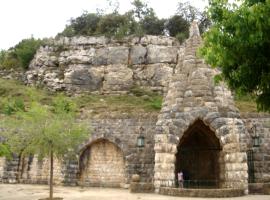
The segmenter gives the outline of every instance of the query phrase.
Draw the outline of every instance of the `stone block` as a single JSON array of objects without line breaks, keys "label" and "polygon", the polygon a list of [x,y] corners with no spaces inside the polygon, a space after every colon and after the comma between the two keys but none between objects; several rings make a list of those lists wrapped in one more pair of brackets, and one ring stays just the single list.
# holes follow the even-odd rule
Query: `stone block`
[{"label": "stone block", "polygon": [[108,61],[108,52],[109,52],[108,48],[98,48],[100,49],[96,49],[95,54],[94,58],[93,56],[92,64],[97,66],[102,65],[107,65]]},{"label": "stone block", "polygon": [[149,45],[148,47],[147,45],[147,63],[176,63],[177,55],[177,47],[172,47],[174,46],[168,47],[170,46],[164,47],[166,46]]},{"label": "stone block", "polygon": [[147,49],[144,47],[140,45],[135,45],[131,47],[130,54],[130,60],[129,64],[135,65],[139,64],[138,65],[144,64],[146,61],[146,57]]},{"label": "stone block", "polygon": [[111,64],[128,64],[128,57],[129,51],[128,47],[123,47],[124,46],[120,47],[108,47],[108,62],[106,63]]},{"label": "stone block", "polygon": [[105,72],[103,86],[103,90],[106,91],[127,91],[130,89],[133,84],[133,74],[132,70],[128,68],[124,65],[110,65],[105,68]]}]

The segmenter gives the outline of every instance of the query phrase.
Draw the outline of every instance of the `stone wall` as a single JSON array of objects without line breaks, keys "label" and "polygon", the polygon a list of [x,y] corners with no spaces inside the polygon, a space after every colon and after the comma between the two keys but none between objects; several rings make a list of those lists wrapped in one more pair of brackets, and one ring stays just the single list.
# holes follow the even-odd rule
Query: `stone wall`
[{"label": "stone wall", "polygon": [[122,150],[113,143],[109,142],[105,139],[102,139],[95,142],[88,147],[84,152],[82,160],[80,164],[81,170],[81,177],[80,175],[82,185],[92,186],[107,187],[125,187],[125,182],[126,184],[125,177],[126,179],[125,170],[125,161],[124,156]]},{"label": "stone wall", "polygon": [[[253,152],[254,178],[255,178],[254,182],[257,183],[270,182],[270,116],[266,114],[250,113],[246,114],[242,114],[241,116],[247,128],[248,132],[245,139],[245,143],[247,144],[247,150],[251,151]],[[257,147],[253,145],[253,139],[251,138],[255,136],[259,136],[260,143]]]},{"label": "stone wall", "polygon": [[[130,183],[132,174],[139,174],[143,182],[152,183],[154,164],[154,134],[156,119],[147,118],[133,119],[96,119],[91,121],[91,135],[88,141],[82,148],[76,159],[71,159],[63,158],[62,161],[55,159],[54,168],[54,180],[55,184],[72,185],[97,186],[115,186],[113,182],[121,183],[116,186],[127,187]],[[10,183],[22,182],[23,183],[32,183],[47,184],[49,176],[49,163],[47,158],[39,160],[37,156],[21,159],[17,158],[7,161],[1,157],[0,164],[0,178],[1,182]],[[137,139],[140,135],[145,137],[145,147],[137,147]],[[107,145],[108,149],[100,149],[102,145],[96,145],[101,141],[105,141]],[[110,184],[106,185],[103,180],[111,174]],[[86,166],[82,165],[87,159]],[[108,155],[100,155],[100,153],[105,153]],[[105,166],[109,163],[109,168]],[[97,170],[97,166],[102,168]],[[119,176],[116,177],[117,170]],[[89,175],[85,177],[85,173]],[[119,171],[119,166],[122,169]]]},{"label": "stone wall", "polygon": [[[184,139],[191,133],[197,134],[194,130],[198,130],[198,132],[208,132],[212,131],[221,148],[218,161],[219,169],[219,176],[215,178],[219,181],[219,187],[224,188],[241,188],[247,191],[248,187],[248,183],[246,147],[243,138],[246,133],[246,129],[238,111],[234,104],[232,95],[225,84],[214,84],[213,77],[219,72],[204,63],[204,61],[196,56],[196,52],[202,41],[197,27],[196,23],[191,26],[190,33],[190,37],[185,43],[179,54],[179,60],[175,70],[175,73],[171,79],[168,88],[168,92],[163,102],[162,109],[158,118],[156,129],[155,142],[155,169],[154,182],[156,190],[162,187],[176,187],[176,154],[180,149]],[[198,127],[198,123],[203,125]],[[209,143],[212,138],[208,138]],[[209,159],[208,162],[213,162]]]},{"label": "stone wall", "polygon": [[26,74],[26,82],[30,85],[43,85],[54,91],[61,90],[65,90],[73,93],[78,92],[117,93],[128,92],[133,85],[144,87],[156,91],[162,92],[166,91],[168,81],[172,75],[177,61],[179,44],[175,38],[162,36],[146,36],[141,38],[134,37],[126,38],[119,40],[115,40],[103,37],[86,37],[60,38],[56,40],[52,40],[50,44],[39,49],[36,54],[30,65],[29,70]]}]

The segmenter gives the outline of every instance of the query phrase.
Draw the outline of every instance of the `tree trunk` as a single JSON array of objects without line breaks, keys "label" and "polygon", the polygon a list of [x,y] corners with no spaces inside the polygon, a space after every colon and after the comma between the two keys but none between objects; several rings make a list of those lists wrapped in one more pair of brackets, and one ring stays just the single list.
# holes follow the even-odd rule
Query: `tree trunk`
[{"label": "tree trunk", "polygon": [[50,200],[53,200],[53,148],[51,144],[50,149],[50,184],[49,182],[50,186]]}]

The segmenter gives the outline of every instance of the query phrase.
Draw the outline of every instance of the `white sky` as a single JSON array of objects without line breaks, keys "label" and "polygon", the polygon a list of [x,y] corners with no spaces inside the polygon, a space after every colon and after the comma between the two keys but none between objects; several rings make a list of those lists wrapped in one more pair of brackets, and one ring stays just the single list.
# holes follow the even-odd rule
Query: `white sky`
[{"label": "white sky", "polygon": [[[95,12],[97,8],[103,9],[107,7],[108,4],[106,0],[0,0],[0,49],[7,49],[13,46],[23,39],[28,38],[32,35],[36,38],[50,37],[54,37],[57,33],[62,31],[70,18],[74,18],[80,16],[84,10],[91,12]],[[153,8],[159,17],[168,17],[174,14],[176,10],[178,2],[184,2],[187,0],[146,0],[149,6]],[[120,12],[122,13],[130,9],[131,9],[131,0],[117,0],[120,4]],[[207,0],[189,0],[193,6],[203,9],[206,5]]]}]

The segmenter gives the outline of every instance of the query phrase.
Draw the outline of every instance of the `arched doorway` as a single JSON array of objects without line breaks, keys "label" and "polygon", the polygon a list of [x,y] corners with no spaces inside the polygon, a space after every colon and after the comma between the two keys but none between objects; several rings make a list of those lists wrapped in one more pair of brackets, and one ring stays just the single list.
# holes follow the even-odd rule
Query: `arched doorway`
[{"label": "arched doorway", "polygon": [[184,175],[184,187],[191,188],[205,188],[218,187],[220,178],[219,154],[221,149],[219,141],[214,132],[200,120],[197,120],[184,134],[179,143],[176,156],[176,165],[175,169],[176,179],[178,174],[181,170]]},{"label": "arched doorway", "polygon": [[123,153],[120,148],[107,140],[103,139],[95,142],[88,147],[83,153],[80,160],[80,166],[81,184],[85,186],[110,187],[121,187],[124,185],[125,173],[125,163]]}]

